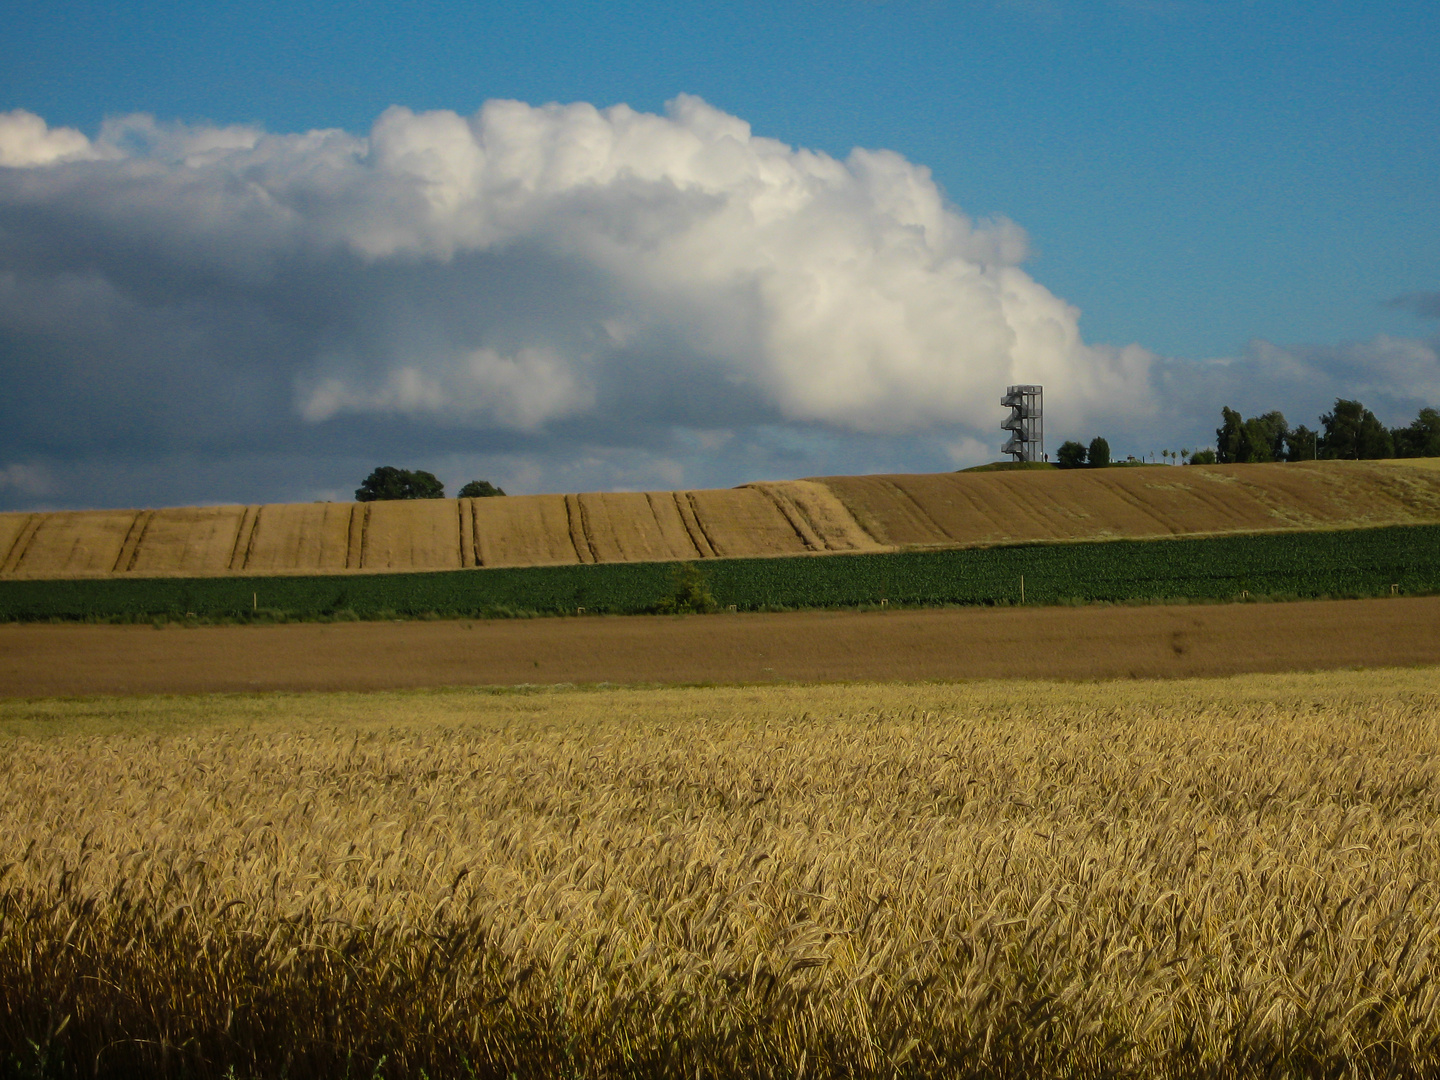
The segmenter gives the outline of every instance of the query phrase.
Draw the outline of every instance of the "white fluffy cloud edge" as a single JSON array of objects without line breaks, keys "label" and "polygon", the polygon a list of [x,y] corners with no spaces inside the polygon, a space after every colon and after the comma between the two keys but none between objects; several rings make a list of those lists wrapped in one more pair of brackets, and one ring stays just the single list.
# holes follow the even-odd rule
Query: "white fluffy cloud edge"
[{"label": "white fluffy cloud edge", "polygon": [[278,135],[256,127],[164,124],[142,115],[109,120],[94,139],[23,110],[0,113],[0,351],[10,407],[0,406],[0,501],[87,498],[195,497],[183,481],[166,488],[167,461],[220,487],[207,501],[254,497],[256,461],[270,461],[272,497],[343,497],[361,460],[485,473],[519,491],[739,482],[787,473],[955,467],[998,457],[1000,396],[1010,382],[1044,383],[1051,438],[1104,433],[1119,447],[1203,441],[1223,404],[1292,411],[1306,419],[1342,395],[1397,413],[1440,401],[1436,342],[1386,337],[1344,346],[1283,348],[1258,341],[1242,356],[1190,363],[1081,339],[1078,311],[1026,273],[1027,235],[1008,219],[974,220],[949,203],[927,169],[889,151],[855,149],[843,160],[754,135],[745,121],[683,94],[658,115],[617,107],[489,101],[473,116],[390,107],[363,137],[335,129]]}]

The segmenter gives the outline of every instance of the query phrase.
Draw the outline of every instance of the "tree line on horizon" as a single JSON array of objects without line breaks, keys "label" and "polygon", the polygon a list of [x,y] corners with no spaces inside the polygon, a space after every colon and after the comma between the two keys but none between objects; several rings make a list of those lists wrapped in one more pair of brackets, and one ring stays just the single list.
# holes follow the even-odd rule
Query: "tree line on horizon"
[{"label": "tree line on horizon", "polygon": [[[443,484],[434,474],[423,470],[404,470],[389,466],[376,467],[355,492],[356,500],[360,502],[423,499],[441,499],[446,497]],[[457,498],[471,498],[505,496],[505,491],[487,481],[473,480],[463,486],[458,493]]]},{"label": "tree line on horizon", "polygon": [[[1301,424],[1292,429],[1279,409],[1247,418],[1228,406],[1222,407],[1222,425],[1216,429],[1216,447],[1173,455],[1191,465],[1304,461],[1309,460],[1372,460],[1390,458],[1440,457],[1440,410],[1425,406],[1408,426],[1388,428],[1358,400],[1337,398],[1332,411],[1321,416],[1318,431]],[[1088,446],[1073,439],[1062,444],[1055,457],[1059,468],[1104,467],[1111,464],[1109,446],[1104,438],[1095,438]]]},{"label": "tree line on horizon", "polygon": [[1305,424],[1290,428],[1282,412],[1275,410],[1256,417],[1242,418],[1238,410],[1222,407],[1222,424],[1216,431],[1215,459],[1219,463],[1234,463],[1313,460],[1371,460],[1389,458],[1440,457],[1440,412],[1431,407],[1422,408],[1414,421],[1407,426],[1388,428],[1358,400],[1337,398],[1332,411],[1319,417],[1320,430],[1310,430]]},{"label": "tree line on horizon", "polygon": [[[1320,428],[1314,431],[1303,424],[1291,429],[1281,410],[1274,410],[1247,419],[1229,406],[1222,407],[1222,425],[1216,429],[1216,448],[1173,455],[1191,465],[1329,460],[1371,460],[1389,458],[1440,457],[1440,410],[1425,406],[1408,426],[1388,428],[1358,400],[1337,398],[1332,411],[1319,417]],[[358,502],[445,498],[444,484],[430,472],[383,466],[375,468],[354,493]],[[1056,454],[1056,464],[1060,469],[1109,467],[1112,463],[1108,440],[1097,435],[1088,445],[1071,439],[1062,444]],[[502,497],[506,492],[488,481],[472,480],[459,489],[458,498]],[[1138,463],[1131,457],[1125,464]]]}]

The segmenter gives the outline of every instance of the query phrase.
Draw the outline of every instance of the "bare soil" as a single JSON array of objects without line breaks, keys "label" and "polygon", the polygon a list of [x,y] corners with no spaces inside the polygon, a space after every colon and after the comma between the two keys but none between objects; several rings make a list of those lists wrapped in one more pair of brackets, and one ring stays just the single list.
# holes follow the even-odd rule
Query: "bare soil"
[{"label": "bare soil", "polygon": [[1440,664],[1440,597],[1187,606],[916,610],[872,613],[816,612],[669,617],[642,616],[490,621],[318,624],[248,627],[0,625],[0,697],[273,690],[372,690],[426,686],[582,683],[759,683],[793,681],[956,680],[976,678],[1168,678],[1268,672]]}]

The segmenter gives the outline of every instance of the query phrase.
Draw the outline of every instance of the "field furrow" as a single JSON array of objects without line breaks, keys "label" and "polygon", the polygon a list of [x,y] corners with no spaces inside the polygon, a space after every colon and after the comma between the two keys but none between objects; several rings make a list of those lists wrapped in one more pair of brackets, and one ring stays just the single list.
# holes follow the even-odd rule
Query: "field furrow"
[{"label": "field furrow", "polygon": [[0,573],[12,572],[18,564],[40,520],[40,515],[31,513],[0,513]]},{"label": "field furrow", "polygon": [[677,537],[673,528],[668,534],[656,518],[649,495],[637,492],[582,494],[578,497],[589,542],[599,562],[669,561],[690,556],[694,553],[672,543]]},{"label": "field furrow", "polygon": [[810,550],[801,534],[768,496],[753,487],[723,490],[701,490],[688,493],[700,526],[718,557],[736,558],[760,556],[805,554]]}]

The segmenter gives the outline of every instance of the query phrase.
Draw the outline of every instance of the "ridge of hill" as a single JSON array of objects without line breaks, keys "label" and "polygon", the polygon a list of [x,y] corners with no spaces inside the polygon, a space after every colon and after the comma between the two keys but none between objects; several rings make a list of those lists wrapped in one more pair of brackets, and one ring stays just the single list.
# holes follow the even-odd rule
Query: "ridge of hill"
[{"label": "ridge of hill", "polygon": [[519,496],[501,498],[358,503],[323,503],[0,514],[0,579],[29,579],[318,574],[759,557],[975,547],[1002,544],[1336,529],[1440,522],[1440,462],[1342,462],[1124,469],[849,476],[748,484],[735,489]]}]

